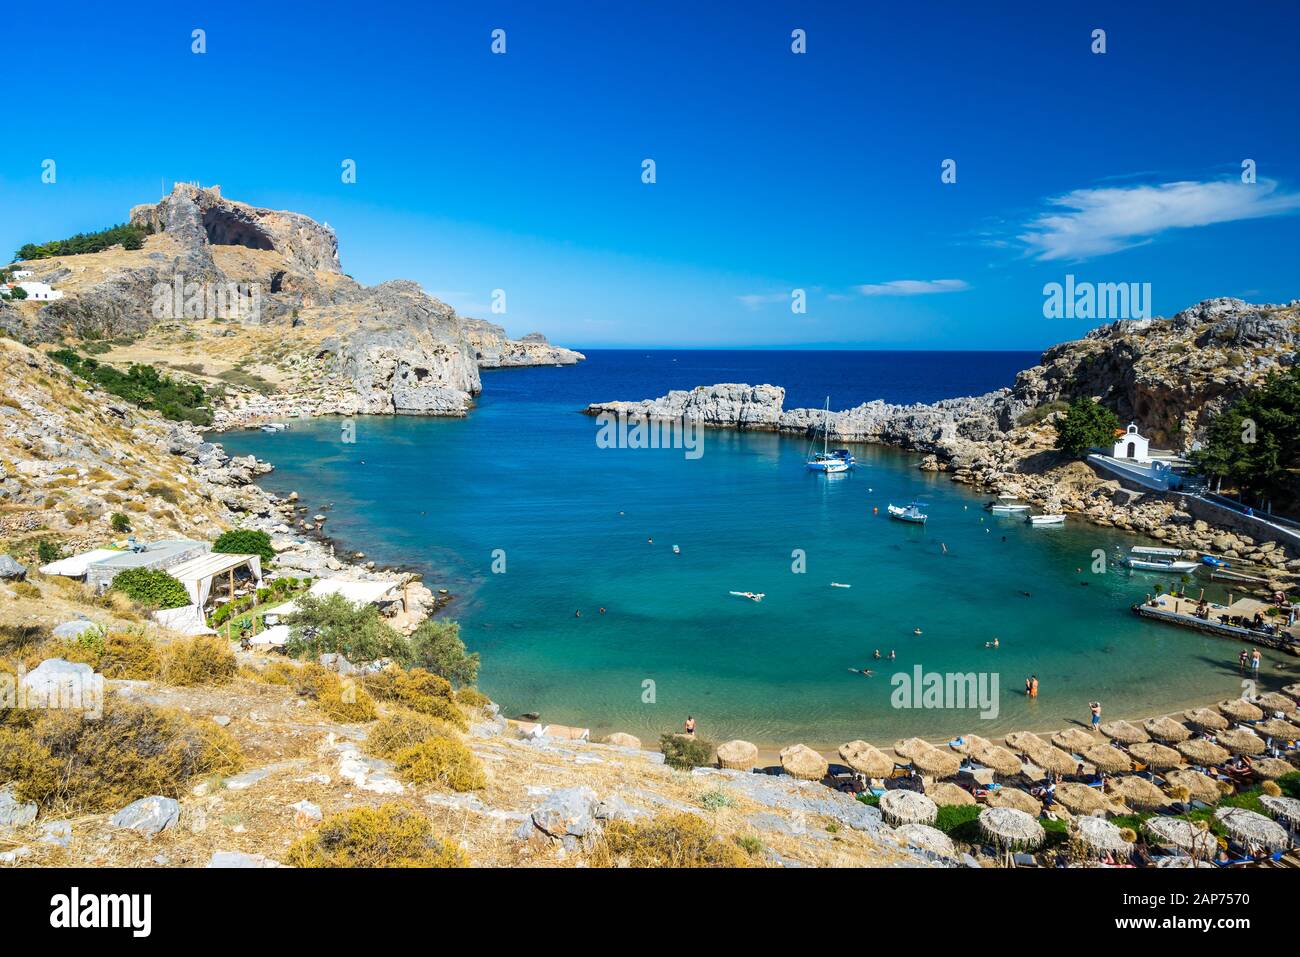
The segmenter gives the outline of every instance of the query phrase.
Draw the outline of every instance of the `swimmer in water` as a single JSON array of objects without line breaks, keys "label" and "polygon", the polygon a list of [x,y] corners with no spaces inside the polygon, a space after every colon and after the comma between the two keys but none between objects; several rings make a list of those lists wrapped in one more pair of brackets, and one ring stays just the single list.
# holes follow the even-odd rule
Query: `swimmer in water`
[{"label": "swimmer in water", "polygon": [[888,656],[890,660],[896,660],[896,653],[892,648]]},{"label": "swimmer in water", "polygon": [[879,660],[882,656],[880,650],[876,649],[874,652],[873,658]]},{"label": "swimmer in water", "polygon": [[599,608],[599,613],[603,616],[606,612],[606,610],[603,606]]},{"label": "swimmer in water", "polygon": [[984,647],[989,648],[996,649],[1000,646],[999,644],[999,640],[996,636],[992,641],[986,642]]},{"label": "swimmer in water", "polygon": [[581,617],[581,611],[579,610],[575,610],[575,617]]},{"label": "swimmer in water", "polygon": [[923,631],[919,628],[915,628],[913,632],[913,634],[917,636],[921,636]]}]

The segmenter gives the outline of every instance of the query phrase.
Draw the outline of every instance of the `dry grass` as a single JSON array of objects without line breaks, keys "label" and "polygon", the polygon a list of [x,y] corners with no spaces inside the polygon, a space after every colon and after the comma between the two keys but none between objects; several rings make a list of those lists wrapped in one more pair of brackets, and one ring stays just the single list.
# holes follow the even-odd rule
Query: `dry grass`
[{"label": "dry grass", "polygon": [[484,788],[488,780],[481,764],[471,751],[459,741],[448,737],[436,737],[411,745],[396,752],[393,759],[399,774],[405,781],[415,784],[431,783],[461,792]]},{"label": "dry grass", "polygon": [[332,816],[290,848],[285,862],[294,866],[311,868],[358,867],[426,867],[443,868],[468,866],[468,860],[460,849],[434,835],[428,819],[396,804],[388,804],[375,808],[361,808]]},{"label": "dry grass", "polygon": [[191,638],[179,639],[166,646],[163,652],[161,679],[168,684],[180,686],[192,686],[204,684],[220,684],[230,681],[235,675],[238,669],[237,659],[228,642],[217,636],[198,636]]},{"label": "dry grass", "polygon": [[689,812],[660,816],[645,822],[632,822],[617,821],[609,823],[589,858],[591,865],[601,867],[621,866],[649,868],[738,868],[751,866],[751,858],[735,841],[718,835],[708,822]]}]

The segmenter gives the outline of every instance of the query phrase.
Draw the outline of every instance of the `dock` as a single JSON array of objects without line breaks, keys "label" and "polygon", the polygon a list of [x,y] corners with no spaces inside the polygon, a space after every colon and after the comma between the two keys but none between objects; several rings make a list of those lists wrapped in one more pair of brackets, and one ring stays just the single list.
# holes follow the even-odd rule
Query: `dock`
[{"label": "dock", "polygon": [[[1197,614],[1198,600],[1177,595],[1157,595],[1144,602],[1132,605],[1132,611],[1141,617],[1195,630],[1204,633],[1247,642],[1289,652],[1294,655],[1300,655],[1300,622],[1288,622],[1288,616],[1270,616],[1267,611],[1274,607],[1253,598],[1240,598],[1228,605],[1206,603],[1204,616]],[[1255,627],[1252,623],[1258,614],[1271,629]]]}]

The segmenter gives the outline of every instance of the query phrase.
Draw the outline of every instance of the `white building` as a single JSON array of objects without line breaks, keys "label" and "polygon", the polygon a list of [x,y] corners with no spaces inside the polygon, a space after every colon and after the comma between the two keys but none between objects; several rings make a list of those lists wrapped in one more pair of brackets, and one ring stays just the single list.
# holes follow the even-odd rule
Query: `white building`
[{"label": "white building", "polygon": [[31,281],[15,284],[26,292],[28,300],[35,300],[44,301],[61,299],[64,295],[62,291],[55,290],[46,283]]},{"label": "white building", "polygon": [[1114,445],[1112,455],[1115,459],[1128,460],[1143,463],[1148,463],[1152,461],[1149,451],[1148,440],[1139,433],[1135,423],[1130,423],[1124,435],[1117,439]]},{"label": "white building", "polygon": [[33,274],[32,270],[23,269],[25,270],[13,270],[10,275],[12,276],[14,280],[21,280],[30,278]]}]

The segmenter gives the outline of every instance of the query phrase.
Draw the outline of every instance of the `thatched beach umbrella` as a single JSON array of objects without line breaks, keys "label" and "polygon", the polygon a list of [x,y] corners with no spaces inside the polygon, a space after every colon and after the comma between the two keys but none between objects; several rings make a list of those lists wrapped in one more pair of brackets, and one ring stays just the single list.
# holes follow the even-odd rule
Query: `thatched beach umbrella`
[{"label": "thatched beach umbrella", "polygon": [[1176,745],[1177,751],[1194,764],[1210,767],[1221,764],[1230,757],[1230,753],[1224,748],[1207,739],[1201,738],[1194,738]]},{"label": "thatched beach umbrella", "polygon": [[1161,716],[1148,720],[1144,725],[1145,730],[1154,740],[1168,744],[1175,744],[1191,737],[1191,733],[1186,726],[1170,717],[1166,716]]},{"label": "thatched beach umbrella", "polygon": [[780,753],[781,764],[785,773],[793,777],[808,780],[821,780],[828,773],[828,762],[817,752],[801,743],[784,748]]},{"label": "thatched beach umbrella", "polygon": [[1106,787],[1108,793],[1131,808],[1161,808],[1168,804],[1169,800],[1159,788],[1147,779],[1136,776],[1125,776],[1108,779]]},{"label": "thatched beach umbrella", "polygon": [[1261,720],[1264,716],[1260,708],[1241,698],[1223,700],[1217,704],[1218,709],[1225,715],[1235,721],[1254,721]]},{"label": "thatched beach umbrella", "polygon": [[1038,846],[1045,838],[1045,831],[1035,818],[1024,812],[1008,807],[989,807],[980,812],[978,820],[981,830],[991,842],[1009,851],[1028,850]]},{"label": "thatched beach umbrella", "polygon": [[1286,741],[1292,741],[1300,739],[1300,729],[1287,721],[1275,718],[1271,718],[1254,724],[1250,728],[1259,734]]},{"label": "thatched beach umbrella", "polygon": [[1022,761],[1017,755],[1008,749],[975,735],[968,735],[967,740],[967,752],[974,761],[991,769],[999,776],[1008,777],[1018,774],[1022,768]]},{"label": "thatched beach umbrella", "polygon": [[1100,729],[1104,735],[1123,744],[1134,744],[1146,742],[1150,739],[1148,734],[1140,727],[1130,722],[1122,720],[1101,724]]},{"label": "thatched beach umbrella", "polygon": [[900,757],[910,762],[915,754],[934,749],[933,745],[918,737],[901,739],[893,744],[893,751]]},{"label": "thatched beach umbrella", "polygon": [[1296,771],[1295,767],[1283,759],[1268,757],[1259,757],[1252,762],[1252,769],[1264,779],[1275,779]]},{"label": "thatched beach umbrella", "polygon": [[1183,763],[1183,759],[1179,752],[1164,745],[1149,742],[1130,745],[1128,751],[1133,757],[1146,764],[1152,769],[1159,770],[1179,767]]},{"label": "thatched beach umbrella", "polygon": [[887,778],[893,772],[895,765],[894,759],[863,740],[855,740],[842,745],[838,750],[839,755],[846,765],[869,778]]},{"label": "thatched beach umbrella", "polygon": [[1206,859],[1182,855],[1168,855],[1157,858],[1154,863],[1154,867],[1162,869],[1176,869],[1193,868],[1214,869],[1218,866]]},{"label": "thatched beach umbrella", "polygon": [[1027,757],[1031,762],[1047,771],[1062,775],[1074,774],[1078,768],[1078,763],[1073,756],[1057,747],[1045,744],[1041,748],[1027,753]]},{"label": "thatched beach umbrella", "polygon": [[896,826],[903,824],[931,824],[937,816],[937,807],[931,799],[922,794],[908,790],[898,789],[885,792],[881,797],[879,807],[887,823]]},{"label": "thatched beach umbrella", "polygon": [[1281,688],[1281,692],[1297,702],[1300,702],[1300,681],[1286,685]]},{"label": "thatched beach umbrella", "polygon": [[1300,800],[1291,797],[1262,795],[1259,799],[1260,805],[1265,808],[1269,815],[1293,832],[1300,826]]},{"label": "thatched beach umbrella", "polygon": [[1226,729],[1230,723],[1218,711],[1208,708],[1199,708],[1185,712],[1183,717],[1192,726],[1208,732],[1213,732]]},{"label": "thatched beach umbrella", "polygon": [[1253,850],[1261,848],[1271,851],[1285,850],[1290,844],[1290,838],[1285,828],[1261,814],[1244,808],[1232,807],[1220,807],[1214,813],[1215,818],[1221,822],[1231,837]]},{"label": "thatched beach umbrella", "polygon": [[914,769],[926,775],[942,778],[956,775],[961,768],[962,760],[960,756],[950,751],[944,751],[932,746],[925,750],[917,750],[911,756],[911,763]]},{"label": "thatched beach umbrella", "polygon": [[1131,771],[1133,766],[1132,759],[1128,753],[1107,743],[1095,743],[1081,754],[1085,761],[1092,764],[1100,771],[1108,773],[1115,773]]},{"label": "thatched beach umbrella", "polygon": [[1213,832],[1206,828],[1198,827],[1191,822],[1179,818],[1159,816],[1155,816],[1144,821],[1141,826],[1161,844],[1176,847],[1202,859],[1208,859],[1217,852],[1218,846]]},{"label": "thatched beach umbrella", "polygon": [[1016,752],[1026,754],[1031,750],[1038,749],[1049,746],[1042,738],[1031,732],[1011,732],[1005,738],[1006,746]]},{"label": "thatched beach umbrella", "polygon": [[1024,791],[1013,787],[1002,787],[987,793],[986,802],[989,807],[1004,807],[1019,810],[1037,817],[1041,812],[1043,808],[1041,801]]},{"label": "thatched beach umbrella", "polygon": [[957,853],[952,841],[947,835],[933,827],[923,824],[902,824],[895,829],[896,836],[906,844],[945,857],[955,858]]},{"label": "thatched beach umbrella", "polygon": [[1297,711],[1297,705],[1290,697],[1276,692],[1267,692],[1258,696],[1254,700],[1255,704],[1269,712],[1279,711],[1286,715],[1294,715]]},{"label": "thatched beach umbrella", "polygon": [[757,746],[747,741],[736,739],[724,743],[717,748],[718,765],[723,768],[742,770],[751,770],[757,765],[759,753]]},{"label": "thatched beach umbrella", "polygon": [[1166,776],[1166,781],[1172,789],[1186,788],[1190,800],[1200,801],[1207,804],[1217,803],[1224,795],[1223,790],[1215,779],[1200,772],[1188,769],[1182,769],[1169,772]]},{"label": "thatched beach umbrella", "polygon": [[1068,752],[1081,752],[1097,742],[1097,737],[1079,728],[1069,728],[1053,734],[1051,739],[1052,743]]},{"label": "thatched beach umbrella", "polygon": [[1266,749],[1265,742],[1259,736],[1243,727],[1239,727],[1220,732],[1215,736],[1218,743],[1223,747],[1235,754],[1254,755],[1262,754]]},{"label": "thatched beach umbrella", "polygon": [[1100,854],[1111,853],[1126,855],[1132,852],[1133,844],[1125,840],[1119,827],[1100,817],[1084,816],[1075,820],[1076,837],[1089,850]]},{"label": "thatched beach umbrella", "polygon": [[938,806],[959,806],[972,805],[976,803],[974,796],[967,790],[957,785],[947,782],[932,783],[926,790],[926,794]]},{"label": "thatched beach umbrella", "polygon": [[1108,800],[1098,789],[1076,782],[1063,782],[1056,787],[1055,800],[1073,814],[1089,815],[1101,812],[1114,812],[1116,809],[1112,801]]}]

